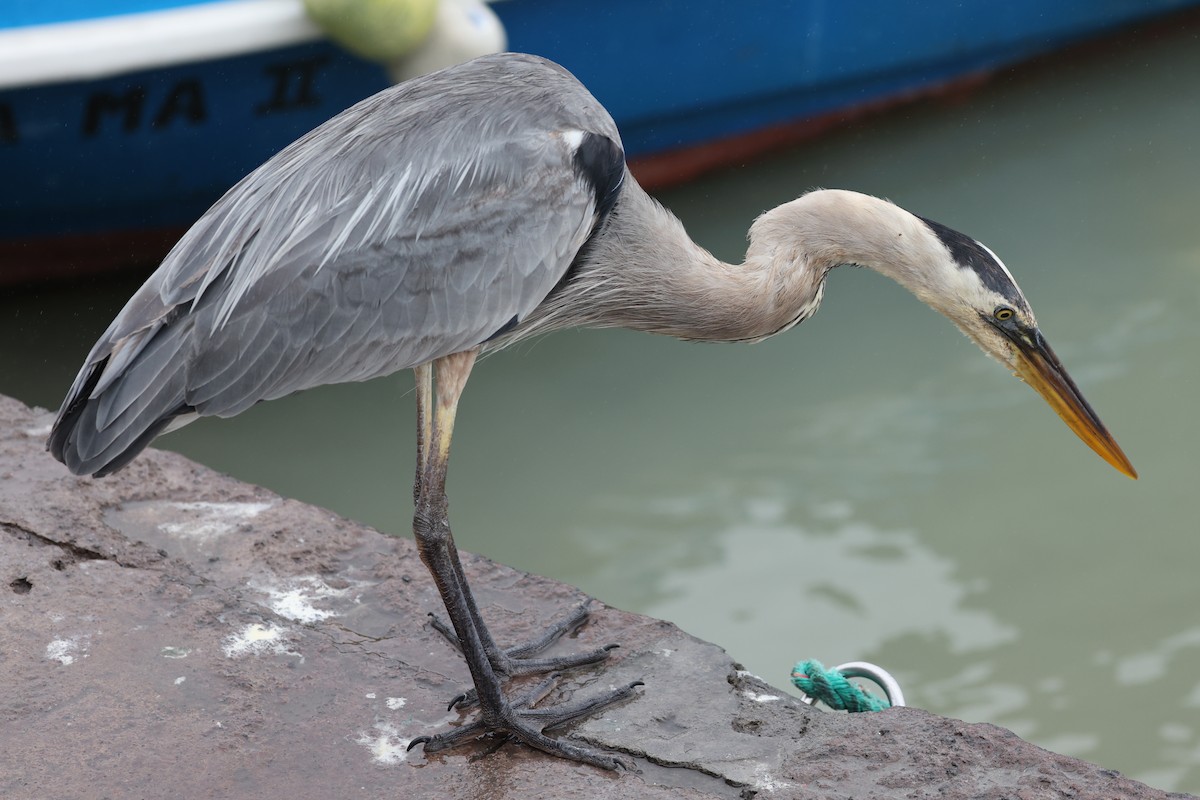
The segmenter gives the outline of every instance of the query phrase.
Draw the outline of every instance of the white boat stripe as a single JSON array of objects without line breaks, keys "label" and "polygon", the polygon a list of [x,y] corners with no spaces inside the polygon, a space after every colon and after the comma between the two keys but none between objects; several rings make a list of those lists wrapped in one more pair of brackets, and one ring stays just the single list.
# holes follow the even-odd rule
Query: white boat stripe
[{"label": "white boat stripe", "polygon": [[125,73],[218,58],[229,57],[322,39],[322,31],[306,17],[301,0],[227,0],[166,10],[0,30],[0,89],[103,78]]}]

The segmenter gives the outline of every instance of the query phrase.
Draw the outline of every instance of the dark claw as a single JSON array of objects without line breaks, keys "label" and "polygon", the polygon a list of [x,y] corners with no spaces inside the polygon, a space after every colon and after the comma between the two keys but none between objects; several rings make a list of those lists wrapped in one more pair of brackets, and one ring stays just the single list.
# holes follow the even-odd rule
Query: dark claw
[{"label": "dark claw", "polygon": [[[590,600],[575,607],[570,613],[554,622],[538,637],[530,642],[508,648],[501,654],[493,654],[489,659],[495,672],[504,677],[513,677],[531,675],[599,663],[605,660],[610,652],[620,647],[618,643],[611,643],[589,652],[546,658],[535,658],[531,656],[548,648],[564,636],[577,630],[585,624],[589,616]],[[461,644],[454,630],[436,614],[429,613],[430,625],[438,632],[456,649],[462,652]],[[454,697],[447,706],[448,711],[458,710],[463,711],[476,706],[478,701],[475,691],[471,689]]]},{"label": "dark claw", "polygon": [[[637,681],[598,697],[567,702],[545,708],[537,706],[553,691],[560,670],[604,662],[619,645],[611,643],[591,651],[564,656],[534,657],[585,624],[589,616],[589,604],[585,602],[554,622],[539,636],[530,642],[501,651],[490,644],[471,657],[484,659],[482,668],[491,667],[491,680],[550,673],[534,686],[506,699],[502,697],[497,707],[489,709],[487,725],[480,717],[440,734],[413,739],[408,746],[409,750],[422,743],[426,753],[440,752],[482,737],[489,737],[486,752],[490,753],[509,741],[515,741],[551,754],[609,770],[635,771],[630,764],[610,754],[564,739],[551,737],[544,732],[599,712],[615,703],[628,699],[643,682]],[[479,696],[474,688],[455,696],[449,703],[448,711],[460,711],[479,705]],[[435,614],[430,614],[430,625],[462,653],[462,644],[454,630]],[[480,621],[472,619],[472,624],[481,625]]]},{"label": "dark claw", "polygon": [[544,732],[600,711],[631,696],[635,687],[643,684],[639,680],[602,696],[563,704],[545,709],[531,707],[549,695],[556,676],[552,676],[502,706],[499,724],[490,729],[479,719],[438,735],[417,737],[409,743],[408,750],[423,742],[425,753],[441,752],[486,735],[493,738],[485,753],[491,753],[506,742],[514,740],[555,755],[590,764],[604,769],[634,771],[628,763],[605,753],[565,740],[550,737]]},{"label": "dark claw", "polygon": [[462,653],[462,648],[455,631],[432,612],[428,614],[430,625],[447,640],[450,645]]},{"label": "dark claw", "polygon": [[632,696],[634,688],[645,684],[639,680],[611,692],[607,695],[587,700],[566,703],[546,709],[527,709],[524,713],[528,718],[546,720],[542,730],[549,730],[590,715]]},{"label": "dark claw", "polygon": [[531,708],[535,706],[540,702],[547,697],[561,676],[559,672],[555,672],[550,674],[542,681],[530,689],[518,698],[515,703],[518,707]]}]

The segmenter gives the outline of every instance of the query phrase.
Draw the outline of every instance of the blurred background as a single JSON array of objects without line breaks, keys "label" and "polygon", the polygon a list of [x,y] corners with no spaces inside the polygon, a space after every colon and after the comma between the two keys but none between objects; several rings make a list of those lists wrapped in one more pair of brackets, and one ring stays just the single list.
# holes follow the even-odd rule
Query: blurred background
[{"label": "blurred background", "polygon": [[[888,3],[586,3],[504,0],[450,22],[441,8],[417,48],[381,67],[328,42],[292,0],[186,4],[112,0],[112,17],[85,19],[96,3],[16,2],[0,19],[0,241],[0,392],[55,409],[92,343],[182,230],[243,174],[291,139],[389,80],[463,53],[459,36],[443,54],[430,42],[462,22],[484,45],[546,54],[573,70],[616,115],[636,170],[700,243],[725,260],[739,262],[755,215],[816,186],[871,192],[979,238],[1003,257],[1025,291],[1050,342],[1143,476],[1134,484],[1092,455],[1038,398],[898,287],[862,269],[834,272],[820,313],[796,330],[756,346],[687,344],[624,331],[563,332],[487,358],[475,371],[459,417],[450,487],[456,538],[462,548],[571,583],[611,605],[674,621],[781,688],[796,660],[875,660],[899,677],[910,704],[966,720],[996,722],[1049,749],[1089,759],[1164,789],[1200,792],[1200,430],[1193,410],[1200,383],[1200,17],[1181,3],[1005,3],[928,3],[900,18]],[[212,467],[408,537],[414,438],[412,379],[408,373],[364,384],[327,387],[259,406],[232,420],[204,420],[158,442]],[[104,43],[126,17],[150,14],[167,57]],[[214,14],[231,8],[263,15],[267,45],[231,44]]]}]

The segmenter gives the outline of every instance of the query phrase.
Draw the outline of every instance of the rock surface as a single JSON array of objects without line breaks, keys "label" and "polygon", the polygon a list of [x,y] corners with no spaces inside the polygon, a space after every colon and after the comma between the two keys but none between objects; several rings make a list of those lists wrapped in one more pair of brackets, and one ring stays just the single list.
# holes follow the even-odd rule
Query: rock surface
[{"label": "rock surface", "polygon": [[[855,715],[818,712],[740,670],[724,651],[664,623],[593,603],[594,616],[564,648],[592,648],[615,640],[622,644],[605,670],[583,669],[565,677],[560,691],[581,696],[639,678],[646,682],[638,697],[570,730],[567,735],[627,754],[637,771],[611,774],[508,744],[487,755],[488,742],[443,755],[404,750],[409,739],[444,729],[463,718],[444,709],[469,680],[458,654],[427,625],[427,614],[440,610],[439,598],[410,541],[393,539],[324,511],[224,477],[172,454],[150,450],[117,476],[99,481],[71,476],[42,450],[52,416],[0,396],[0,798],[375,798],[747,798],[787,797],[1162,798],[1170,796],[1088,763],[1047,752],[996,726],[962,723],[910,708]],[[466,568],[497,639],[517,641],[586,598],[573,588],[464,554]]]}]

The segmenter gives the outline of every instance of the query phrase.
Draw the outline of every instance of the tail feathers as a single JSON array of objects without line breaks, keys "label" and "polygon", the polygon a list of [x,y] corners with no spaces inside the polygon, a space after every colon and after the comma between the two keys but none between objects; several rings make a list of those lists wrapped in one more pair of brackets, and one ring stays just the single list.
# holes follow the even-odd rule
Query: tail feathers
[{"label": "tail feathers", "polygon": [[67,398],[52,429],[47,445],[50,453],[76,474],[106,475],[125,466],[176,418],[193,410],[184,401],[185,377],[178,351],[179,339],[162,329],[133,360],[125,360],[125,368],[120,375],[112,375],[112,365],[117,359],[110,353],[95,364],[89,359]]}]

